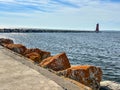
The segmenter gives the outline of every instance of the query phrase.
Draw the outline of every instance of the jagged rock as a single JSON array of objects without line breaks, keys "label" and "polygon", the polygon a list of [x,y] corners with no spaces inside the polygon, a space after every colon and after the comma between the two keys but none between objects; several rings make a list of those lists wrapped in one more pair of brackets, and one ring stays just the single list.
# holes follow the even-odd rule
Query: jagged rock
[{"label": "jagged rock", "polygon": [[86,65],[84,66],[74,66],[65,70],[57,72],[57,75],[62,75],[66,77],[70,78],[79,82],[91,88],[93,89],[91,90],[99,90],[100,86],[100,82],[102,79],[102,70],[100,68],[93,66]]},{"label": "jagged rock", "polygon": [[37,54],[41,54],[41,50],[37,48],[30,48],[32,49],[27,49],[24,53],[24,55],[34,52],[39,53]]},{"label": "jagged rock", "polygon": [[100,83],[101,87],[100,90],[120,90],[120,83],[119,83],[112,81],[103,81]]},{"label": "jagged rock", "polygon": [[21,44],[6,44],[5,47],[13,51],[23,55],[24,53],[27,48]]},{"label": "jagged rock", "polygon": [[55,71],[66,70],[64,69],[70,68],[70,64],[68,59],[65,53],[62,53],[51,57],[49,57],[43,60],[40,64],[41,67],[47,68],[51,69]]},{"label": "jagged rock", "polygon": [[33,60],[33,61],[38,63],[41,62],[41,58],[40,54],[36,53],[37,52],[34,52],[30,53],[25,55],[25,56],[30,59]]},{"label": "jagged rock", "polygon": [[32,49],[27,49],[24,53],[25,57],[27,53],[28,54],[35,52],[39,54],[40,56],[40,60],[42,60],[46,58],[51,56],[51,53],[46,51],[43,51],[37,48],[30,48]]},{"label": "jagged rock", "polygon": [[43,51],[41,51],[42,60],[51,56],[51,53],[46,51],[41,50]]},{"label": "jagged rock", "polygon": [[13,40],[10,39],[0,38],[0,45],[4,45],[3,46],[6,44],[13,44],[14,43]]}]

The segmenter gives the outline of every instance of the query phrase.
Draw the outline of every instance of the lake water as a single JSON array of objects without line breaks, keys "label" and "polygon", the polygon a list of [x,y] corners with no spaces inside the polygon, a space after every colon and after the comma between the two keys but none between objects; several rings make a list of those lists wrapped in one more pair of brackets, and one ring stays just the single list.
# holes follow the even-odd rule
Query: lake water
[{"label": "lake water", "polygon": [[29,48],[39,48],[43,50],[49,51],[53,54],[52,55],[58,54],[65,51],[72,65],[93,65],[101,67],[103,71],[103,79],[106,80],[111,80],[115,81],[120,82],[120,32],[102,32],[100,33],[0,33],[0,38],[9,38],[13,39],[15,43],[20,43],[24,45]]}]

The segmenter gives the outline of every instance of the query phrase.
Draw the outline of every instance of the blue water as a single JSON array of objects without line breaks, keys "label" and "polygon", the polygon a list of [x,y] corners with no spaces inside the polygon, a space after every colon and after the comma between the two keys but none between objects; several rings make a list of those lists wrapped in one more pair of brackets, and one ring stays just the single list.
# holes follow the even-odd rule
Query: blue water
[{"label": "blue water", "polygon": [[30,48],[39,48],[43,50],[49,51],[53,54],[52,55],[58,54],[62,52],[66,52],[71,64],[74,65],[85,65],[85,64],[98,66],[102,68],[103,72],[103,79],[106,80],[111,80],[115,81],[120,82],[120,32],[103,32],[99,33],[0,33],[0,38],[9,38],[13,39],[15,43],[21,43],[27,47]]}]

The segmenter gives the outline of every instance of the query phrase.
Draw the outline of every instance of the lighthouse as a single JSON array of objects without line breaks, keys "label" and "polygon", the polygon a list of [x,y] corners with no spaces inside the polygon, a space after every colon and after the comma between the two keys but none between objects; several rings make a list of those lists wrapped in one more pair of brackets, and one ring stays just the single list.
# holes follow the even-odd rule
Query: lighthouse
[{"label": "lighthouse", "polygon": [[97,23],[96,26],[96,32],[99,32],[99,23]]}]

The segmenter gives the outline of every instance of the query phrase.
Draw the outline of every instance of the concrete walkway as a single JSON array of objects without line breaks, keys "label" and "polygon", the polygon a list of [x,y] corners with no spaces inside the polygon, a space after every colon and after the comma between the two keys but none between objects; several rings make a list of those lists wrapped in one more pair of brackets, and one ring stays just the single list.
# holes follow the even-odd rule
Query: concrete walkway
[{"label": "concrete walkway", "polygon": [[53,81],[46,77],[41,74],[33,69],[32,69],[29,67],[15,60],[11,57],[6,54],[3,53],[1,49],[3,48],[1,46],[0,49],[0,90],[63,90],[63,88]]},{"label": "concrete walkway", "polygon": [[33,63],[28,59],[28,60],[24,57],[9,50],[0,46],[0,90],[83,90],[78,87],[78,86],[74,84],[69,81],[65,80],[50,72],[45,69],[42,68],[38,66]]}]

